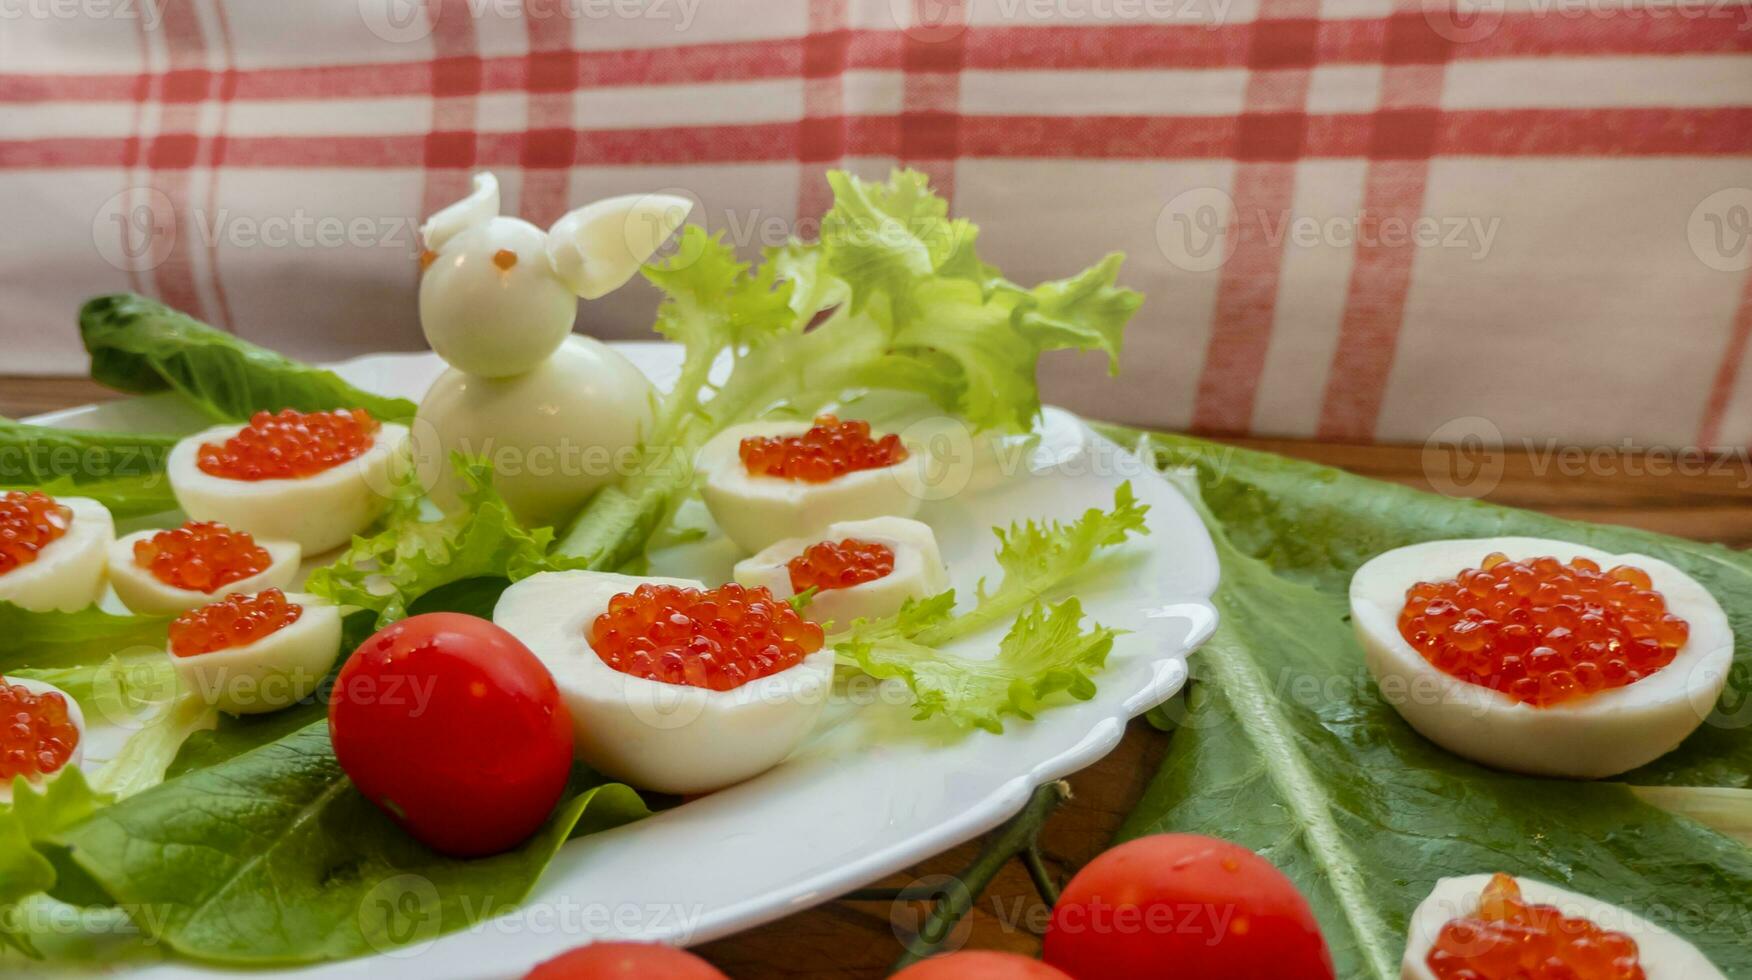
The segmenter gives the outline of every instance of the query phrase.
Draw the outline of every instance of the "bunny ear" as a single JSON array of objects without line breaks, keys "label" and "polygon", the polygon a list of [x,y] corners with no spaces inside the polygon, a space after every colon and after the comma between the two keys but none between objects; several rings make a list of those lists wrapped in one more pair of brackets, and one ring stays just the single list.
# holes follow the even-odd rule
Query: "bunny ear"
[{"label": "bunny ear", "polygon": [[485,222],[498,215],[500,210],[499,186],[495,176],[488,171],[474,175],[473,189],[469,196],[440,210],[429,217],[419,230],[427,249],[438,250],[451,238],[468,227]]},{"label": "bunny ear", "polygon": [[684,222],[693,204],[688,198],[664,194],[639,194],[603,199],[572,211],[561,217],[548,231],[547,251],[552,267],[574,292],[586,299],[596,299],[625,284]]}]

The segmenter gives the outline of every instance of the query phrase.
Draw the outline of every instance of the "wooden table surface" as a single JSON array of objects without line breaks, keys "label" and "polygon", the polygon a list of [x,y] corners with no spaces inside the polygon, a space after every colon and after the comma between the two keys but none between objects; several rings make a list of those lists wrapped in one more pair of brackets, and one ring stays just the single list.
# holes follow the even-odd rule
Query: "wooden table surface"
[{"label": "wooden table surface", "polygon": [[[1574,518],[1627,525],[1743,547],[1752,545],[1752,469],[1744,455],[1700,459],[1661,452],[1562,453],[1540,445],[1503,452],[1501,478],[1485,499]],[[922,905],[904,903],[835,901],[700,948],[700,952],[737,980],[790,976],[861,980],[882,977],[902,950],[895,930],[921,921]],[[1111,755],[1069,779],[1074,797],[1055,812],[1042,837],[1042,848],[1052,869],[1063,877],[1102,851],[1156,769],[1167,739],[1139,720]],[[1045,913],[1023,868],[1013,861],[976,905],[964,929],[966,946],[1034,953]],[[1432,488],[1422,447],[1247,439],[1234,443],[1339,466],[1361,474],[1426,489]],[[14,418],[115,396],[84,379],[0,377],[0,414]],[[974,860],[977,840],[930,859],[875,885],[897,887],[963,870]]]}]

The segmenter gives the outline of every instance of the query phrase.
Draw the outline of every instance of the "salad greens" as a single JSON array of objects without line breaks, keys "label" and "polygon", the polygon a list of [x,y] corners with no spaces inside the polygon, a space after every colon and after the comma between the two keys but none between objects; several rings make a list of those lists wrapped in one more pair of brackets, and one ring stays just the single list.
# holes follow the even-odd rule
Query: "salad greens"
[{"label": "salad greens", "polygon": [[[1752,849],[1716,831],[1652,805],[1629,785],[1525,778],[1482,768],[1442,750],[1407,726],[1371,683],[1347,621],[1346,583],[1355,566],[1383,549],[1439,537],[1532,533],[1654,555],[1675,563],[1713,589],[1733,617],[1740,650],[1739,672],[1716,718],[1675,753],[1622,779],[1661,785],[1667,799],[1714,823],[1724,819],[1677,786],[1745,787],[1752,770],[1752,732],[1730,710],[1752,689],[1744,673],[1752,643],[1752,560],[1742,553],[1627,529],[1588,525],[1477,503],[1451,500],[1309,464],[1173,436],[1157,436],[1150,443],[1164,467],[1178,468],[1217,545],[1225,582],[1215,598],[1222,625],[1192,662],[1194,682],[1186,699],[1158,715],[1174,728],[1163,767],[1122,830],[1122,839],[1168,830],[1217,834],[1254,848],[1285,870],[1311,899],[1343,977],[1396,978],[1408,917],[1440,877],[1499,871],[1548,880],[1626,907],[1692,940],[1729,975],[1752,974],[1752,949],[1743,940],[1752,918]],[[1712,797],[1716,807],[1752,806],[1752,797]]]},{"label": "salad greens", "polygon": [[241,965],[291,964],[364,955],[424,940],[510,910],[526,896],[559,846],[571,836],[604,830],[647,815],[645,805],[631,789],[581,772],[546,826],[518,849],[492,857],[466,861],[439,856],[416,843],[351,786],[331,752],[325,722],[321,722],[209,768],[187,774],[103,810],[54,836],[71,849],[72,859],[122,907],[155,910],[136,924],[180,954],[203,960]]},{"label": "salad greens", "polygon": [[[875,622],[860,620],[835,642],[841,660],[877,678],[900,678],[913,690],[920,719],[942,714],[957,725],[1001,732],[1004,714],[1030,718],[1048,695],[1062,691],[1087,701],[1097,690],[1090,674],[1103,666],[1116,632],[1096,624],[1083,630],[1081,605],[1074,596],[1049,607],[1041,598],[1086,568],[1098,549],[1119,545],[1132,535],[1148,534],[1143,520],[1148,508],[1136,501],[1129,482],[1118,487],[1112,511],[1092,508],[1071,524],[1026,522],[994,530],[999,540],[998,559],[1003,576],[997,588],[988,592],[982,581],[974,608],[957,616],[953,589],[920,602],[909,601],[895,616]],[[963,658],[940,648],[1018,614],[1000,643],[998,656],[990,659]]]},{"label": "salad greens", "polygon": [[880,388],[924,395],[943,412],[953,412],[975,430],[1024,431],[1040,411],[1035,367],[1041,354],[1058,349],[1102,350],[1116,364],[1122,328],[1141,302],[1141,295],[1114,285],[1122,257],[1114,255],[1076,276],[1028,289],[1006,281],[974,255],[975,227],[964,220],[947,218],[947,203],[929,192],[924,175],[902,170],[884,185],[830,173],[836,203],[823,219],[821,240],[768,249],[758,269],[738,260],[731,246],[692,225],[683,229],[676,254],[644,273],[665,295],[654,328],[685,349],[679,380],[658,405],[644,463],[632,477],[599,493],[571,525],[558,548],[588,569],[614,570],[638,559],[693,485],[692,456],[712,435],[729,425],[777,412],[805,417],[851,392]]},{"label": "salad greens", "polygon": [[398,421],[413,417],[415,405],[404,399],[379,396],[354,387],[330,371],[306,365],[213,328],[144,296],[118,294],[93,298],[80,311],[78,328],[90,357],[92,379],[121,391],[138,394],[174,390],[197,408],[219,421],[245,420],[255,412],[290,408],[305,412],[363,407],[379,420]]},{"label": "salad greens", "polygon": [[133,648],[162,650],[170,617],[110,614],[95,607],[75,612],[33,611],[0,600],[0,673],[12,674],[26,668],[37,669],[98,666],[107,662],[111,657]]},{"label": "salad greens", "polygon": [[176,440],[173,436],[53,428],[0,418],[0,492],[17,489],[35,489],[56,495],[85,496],[104,504],[116,517],[130,517],[172,510],[177,507],[168,481],[163,475],[165,461]]}]

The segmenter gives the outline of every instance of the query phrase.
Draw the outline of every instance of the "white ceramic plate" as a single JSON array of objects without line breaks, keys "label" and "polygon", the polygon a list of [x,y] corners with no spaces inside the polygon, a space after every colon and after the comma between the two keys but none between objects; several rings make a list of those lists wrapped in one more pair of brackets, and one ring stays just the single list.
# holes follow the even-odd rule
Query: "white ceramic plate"
[{"label": "white ceramic plate", "polygon": [[[1012,721],[1002,736],[981,732],[955,737],[913,721],[901,698],[867,690],[858,699],[835,699],[815,736],[783,765],[753,780],[614,831],[567,844],[520,911],[383,956],[286,972],[297,977],[349,978],[418,977],[434,980],[517,976],[542,959],[594,938],[645,938],[692,944],[734,933],[833,898],[982,833],[1016,813],[1036,786],[1089,765],[1117,745],[1129,719],[1166,700],[1184,684],[1186,655],[1209,636],[1217,620],[1208,600],[1218,581],[1218,563],[1203,524],[1174,488],[1145,462],[1096,435],[1072,414],[1049,408],[1036,445],[990,486],[927,504],[919,517],[935,526],[957,590],[967,595],[982,576],[994,573],[992,526],[1032,518],[1072,518],[1091,506],[1109,507],[1115,487],[1128,478],[1149,509],[1150,535],[1099,560],[1073,585],[1089,617],[1122,630],[1094,699],[1052,707],[1033,722]],[[417,399],[443,367],[433,354],[368,356],[336,367],[361,388]],[[40,420],[71,427],[192,428],[197,421],[172,400],[157,397],[57,413]],[[674,379],[679,349],[648,343],[617,345],[662,386]],[[722,580],[727,556],[708,547],[669,561],[696,562],[692,571]],[[157,978],[237,975],[177,963],[151,966],[135,975]],[[421,882],[391,880],[368,900],[418,901]],[[991,656],[1001,631],[965,640],[960,653]]]}]

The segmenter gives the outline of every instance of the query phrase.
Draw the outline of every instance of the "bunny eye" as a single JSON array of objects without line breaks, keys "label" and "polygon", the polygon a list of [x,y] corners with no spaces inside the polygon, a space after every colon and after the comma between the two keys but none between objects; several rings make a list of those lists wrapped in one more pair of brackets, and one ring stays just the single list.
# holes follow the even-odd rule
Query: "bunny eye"
[{"label": "bunny eye", "polygon": [[495,265],[502,270],[508,271],[517,264],[518,258],[517,253],[509,249],[502,249],[494,253],[492,260]]},{"label": "bunny eye", "polygon": [[422,271],[428,269],[438,257],[438,253],[430,248],[422,252],[419,257],[419,263]]}]

